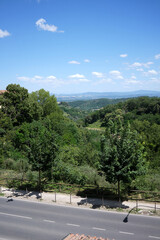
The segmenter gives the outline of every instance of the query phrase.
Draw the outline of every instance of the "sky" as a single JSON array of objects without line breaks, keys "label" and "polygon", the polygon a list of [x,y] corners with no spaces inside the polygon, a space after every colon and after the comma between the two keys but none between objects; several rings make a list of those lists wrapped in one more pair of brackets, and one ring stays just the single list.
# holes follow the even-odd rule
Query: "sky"
[{"label": "sky", "polygon": [[20,86],[27,88],[29,92],[40,90],[42,88],[54,94],[69,94],[89,92],[126,92],[138,90],[156,90],[160,91],[160,0],[13,0],[0,0],[0,90],[5,90],[9,83],[20,84]]}]

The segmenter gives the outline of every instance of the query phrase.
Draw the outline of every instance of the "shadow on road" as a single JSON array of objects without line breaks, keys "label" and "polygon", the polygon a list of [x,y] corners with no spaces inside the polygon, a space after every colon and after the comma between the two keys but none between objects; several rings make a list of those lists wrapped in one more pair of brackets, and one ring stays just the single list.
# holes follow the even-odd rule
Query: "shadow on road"
[{"label": "shadow on road", "polygon": [[85,205],[90,204],[93,210],[94,209],[99,208],[103,206],[103,207],[110,208],[120,208],[125,209],[129,208],[129,207],[125,205],[120,202],[111,200],[107,200],[92,198],[87,198],[85,199],[84,199],[77,203],[79,205]]}]

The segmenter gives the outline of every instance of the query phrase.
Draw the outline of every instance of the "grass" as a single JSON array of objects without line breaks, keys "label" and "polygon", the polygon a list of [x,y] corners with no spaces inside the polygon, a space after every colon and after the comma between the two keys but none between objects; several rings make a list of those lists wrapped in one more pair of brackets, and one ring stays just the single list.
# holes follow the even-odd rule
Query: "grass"
[{"label": "grass", "polygon": [[101,127],[101,121],[99,120],[93,123],[88,125],[87,129],[91,129],[89,130],[93,129],[94,130],[105,131],[105,127]]}]

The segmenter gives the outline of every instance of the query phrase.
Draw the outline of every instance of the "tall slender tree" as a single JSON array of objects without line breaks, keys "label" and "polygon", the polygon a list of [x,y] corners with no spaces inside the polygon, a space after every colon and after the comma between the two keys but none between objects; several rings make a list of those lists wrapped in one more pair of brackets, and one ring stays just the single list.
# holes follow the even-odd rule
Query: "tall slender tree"
[{"label": "tall slender tree", "polygon": [[144,148],[140,141],[139,137],[136,131],[130,131],[130,124],[123,126],[120,118],[119,121],[113,124],[113,121],[109,121],[105,136],[102,138],[101,142],[102,160],[101,158],[102,164],[102,168],[106,175],[106,180],[112,183],[116,183],[117,181],[118,187],[118,195],[120,200],[120,182],[126,183],[130,183],[137,175],[144,173],[145,169],[145,157]]}]

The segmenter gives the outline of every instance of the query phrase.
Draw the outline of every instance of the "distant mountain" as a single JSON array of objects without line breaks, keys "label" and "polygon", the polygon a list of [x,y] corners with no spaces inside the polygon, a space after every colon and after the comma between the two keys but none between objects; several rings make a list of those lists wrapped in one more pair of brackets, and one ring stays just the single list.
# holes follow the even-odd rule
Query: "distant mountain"
[{"label": "distant mountain", "polygon": [[156,97],[160,97],[160,91],[141,90],[140,90],[139,91],[125,92],[92,92],[76,94],[60,94],[54,95],[57,97],[57,101],[60,102],[64,101],[66,102],[70,102],[80,100],[89,100],[94,99],[107,98],[111,99],[124,98],[130,98],[143,96]]}]

